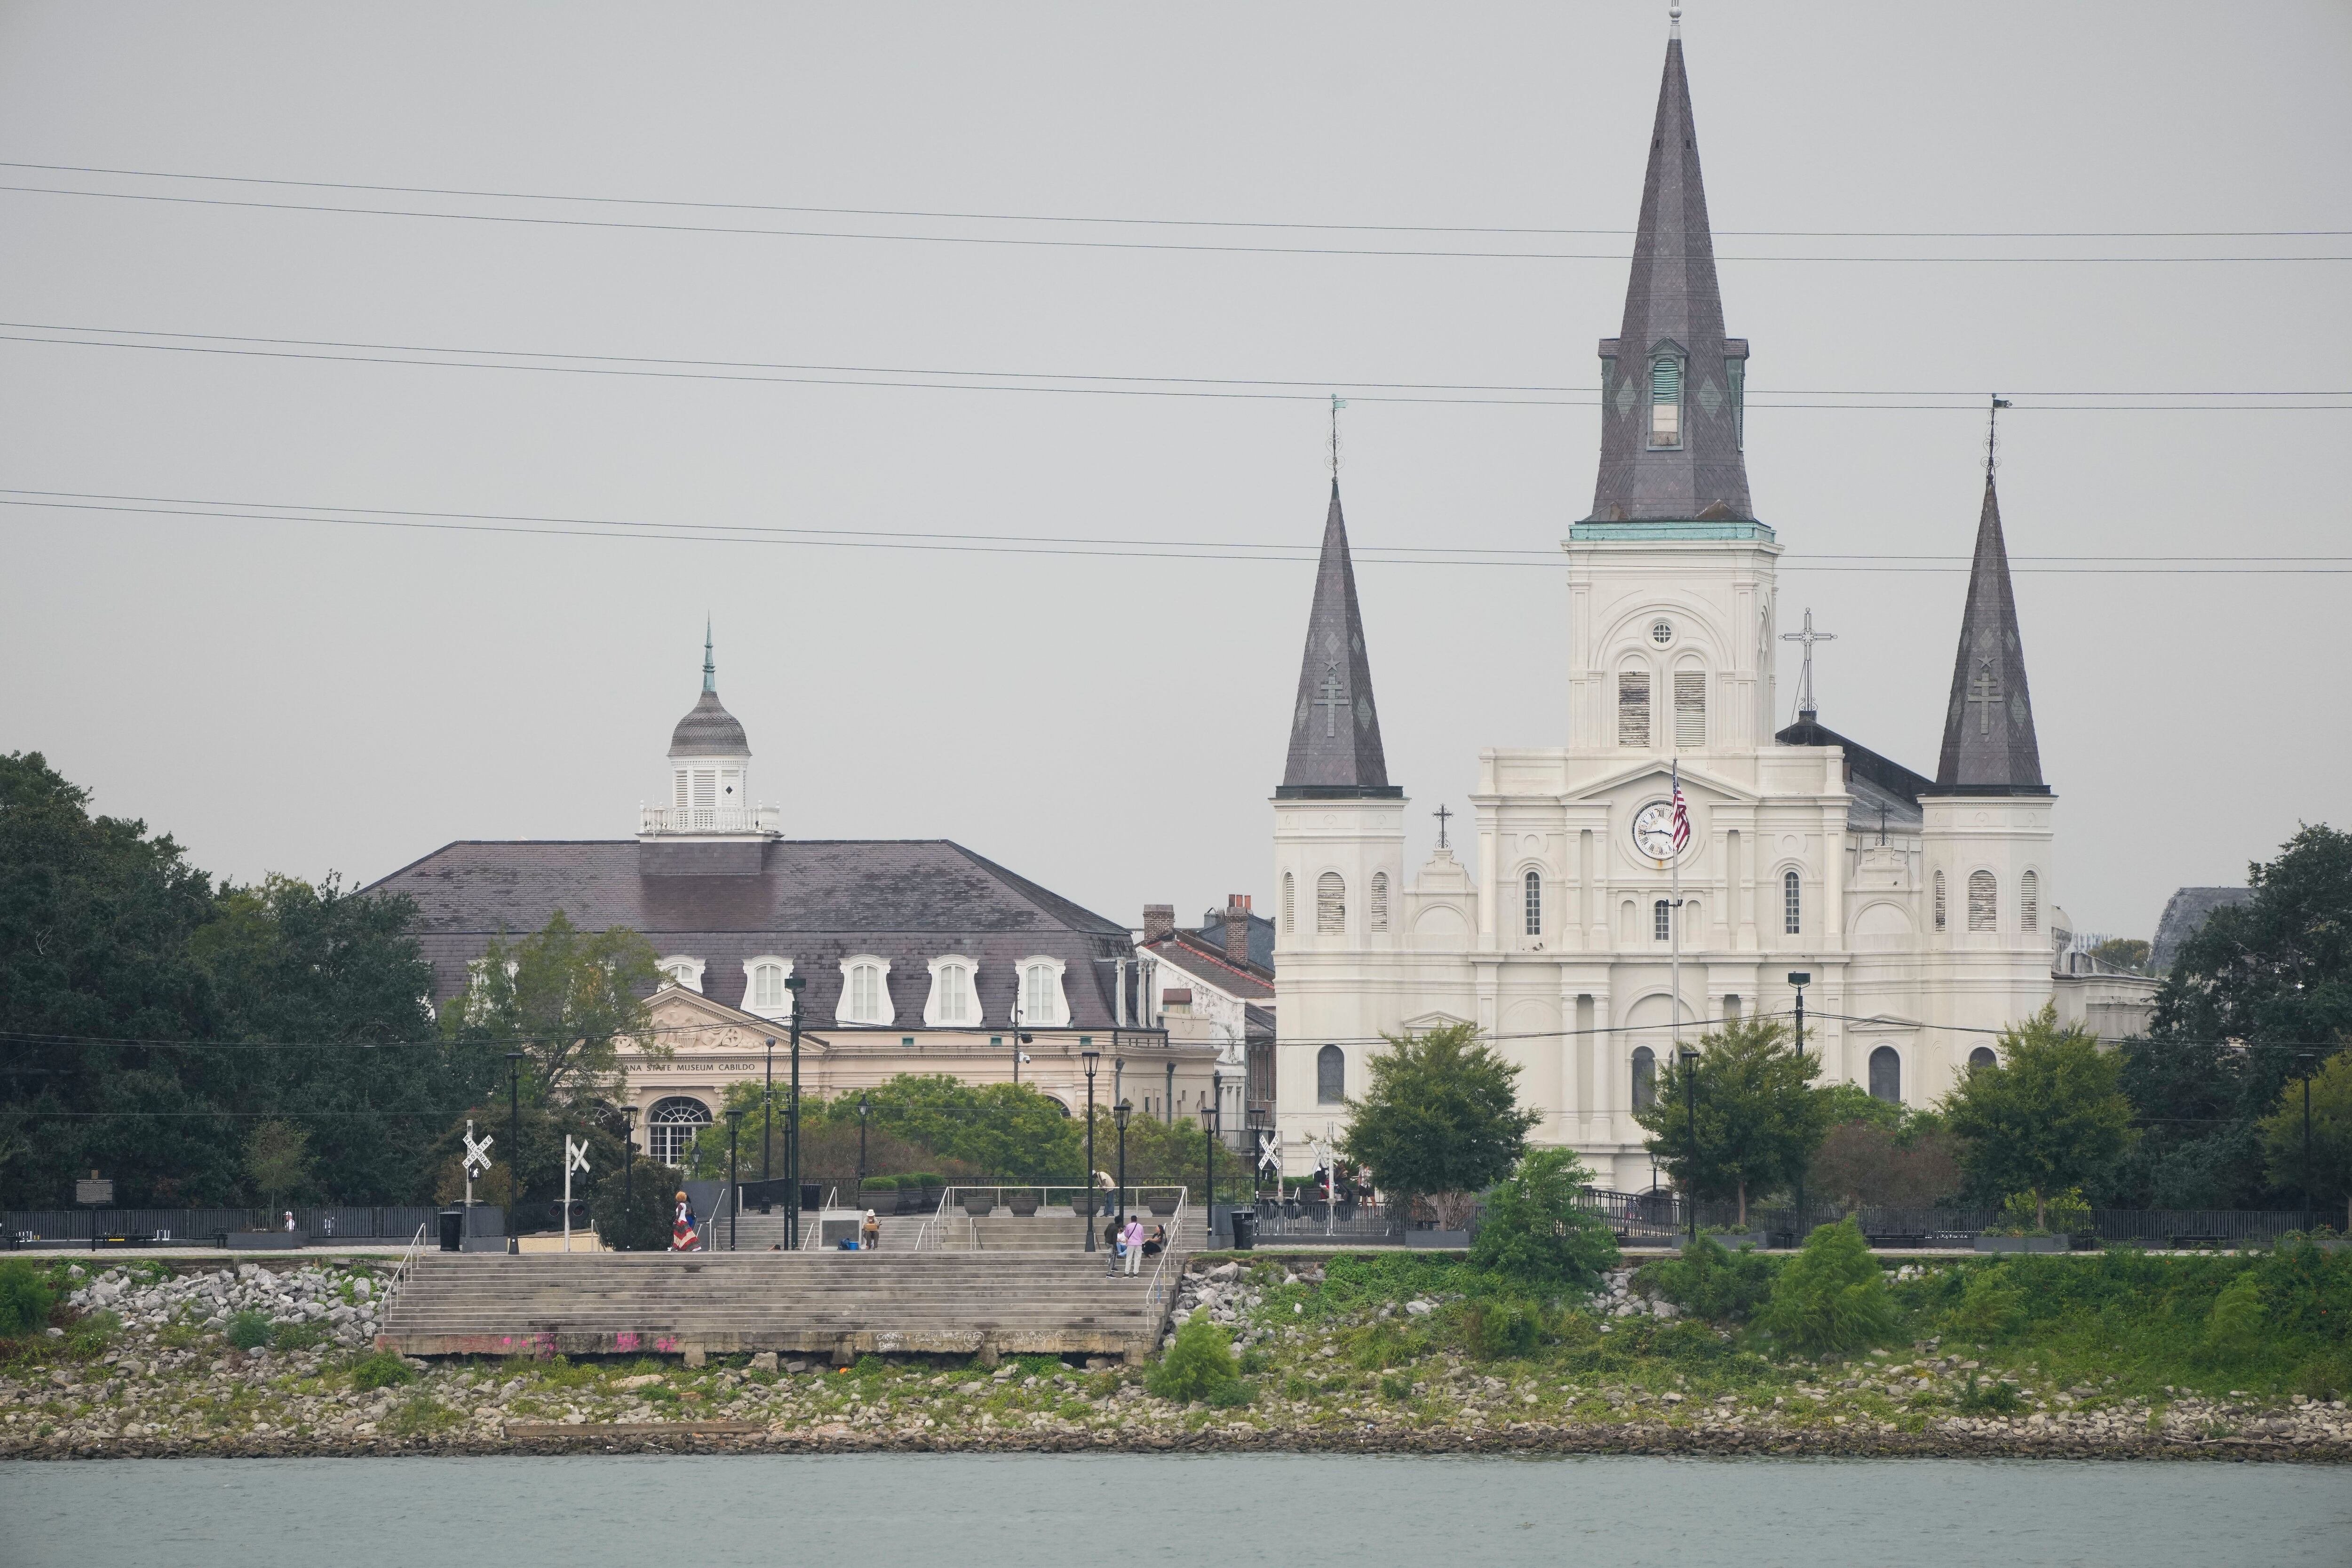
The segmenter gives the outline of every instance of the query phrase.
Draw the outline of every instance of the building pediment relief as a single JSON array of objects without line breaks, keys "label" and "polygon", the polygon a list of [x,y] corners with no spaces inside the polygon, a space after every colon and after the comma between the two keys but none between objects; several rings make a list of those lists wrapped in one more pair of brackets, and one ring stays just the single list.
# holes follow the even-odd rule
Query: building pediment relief
[{"label": "building pediment relief", "polygon": [[[1578,789],[1568,797],[1570,801],[1608,803],[1670,793],[1673,776],[1668,766],[1648,756]],[[1680,776],[1686,799],[1695,804],[1756,804],[1763,798],[1756,792],[1686,762],[1681,767]]]}]

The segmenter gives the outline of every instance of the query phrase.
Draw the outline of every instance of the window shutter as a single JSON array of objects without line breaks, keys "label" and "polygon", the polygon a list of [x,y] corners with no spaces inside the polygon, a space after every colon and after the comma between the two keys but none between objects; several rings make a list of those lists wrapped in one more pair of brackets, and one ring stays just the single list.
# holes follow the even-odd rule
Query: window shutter
[{"label": "window shutter", "polygon": [[1994,875],[1986,869],[1970,873],[1968,885],[1968,929],[1972,931],[1993,931],[1997,930],[1997,886]]},{"label": "window shutter", "polygon": [[1371,879],[1369,904],[1370,929],[1376,931],[1386,931],[1389,928],[1389,880],[1386,872],[1376,872]]},{"label": "window shutter", "polygon": [[1948,909],[1946,879],[1943,871],[1937,870],[1933,877],[1933,918],[1934,929],[1938,931],[1946,931],[1948,924]]},{"label": "window shutter", "polygon": [[1282,887],[1282,923],[1286,932],[1296,931],[1296,879],[1293,873],[1285,873]]},{"label": "window shutter", "polygon": [[2021,899],[2021,931],[2027,932],[2038,931],[2038,876],[2036,872],[2029,870],[2021,874],[2020,886]]},{"label": "window shutter", "polygon": [[1343,879],[1336,872],[1327,872],[1318,877],[1317,904],[1317,931],[1322,934],[1340,934],[1345,932],[1345,897]]},{"label": "window shutter", "polygon": [[1670,355],[1660,355],[1653,363],[1651,395],[1652,427],[1650,444],[1653,447],[1673,447],[1680,446],[1681,366],[1679,361]]},{"label": "window shutter", "polygon": [[1645,748],[1650,745],[1650,674],[1645,670],[1621,671],[1618,686],[1618,743],[1622,746]]},{"label": "window shutter", "polygon": [[1676,747],[1685,749],[1704,749],[1706,738],[1706,676],[1702,669],[1679,669],[1675,674],[1675,736]]}]

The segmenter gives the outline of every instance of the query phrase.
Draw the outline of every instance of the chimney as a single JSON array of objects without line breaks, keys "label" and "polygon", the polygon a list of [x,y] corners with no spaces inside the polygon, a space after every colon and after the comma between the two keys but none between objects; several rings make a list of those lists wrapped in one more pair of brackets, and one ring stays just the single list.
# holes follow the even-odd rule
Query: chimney
[{"label": "chimney", "polygon": [[1250,896],[1246,894],[1230,894],[1223,914],[1223,942],[1225,953],[1230,962],[1245,966],[1249,962],[1249,938],[1251,913]]},{"label": "chimney", "polygon": [[1145,943],[1154,942],[1172,934],[1175,927],[1174,906],[1167,904],[1150,904],[1143,907],[1143,940]]}]

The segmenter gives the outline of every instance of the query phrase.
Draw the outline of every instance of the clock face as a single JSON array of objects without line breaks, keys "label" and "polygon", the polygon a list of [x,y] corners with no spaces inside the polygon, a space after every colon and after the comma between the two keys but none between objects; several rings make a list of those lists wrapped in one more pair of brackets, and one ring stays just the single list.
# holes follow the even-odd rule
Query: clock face
[{"label": "clock face", "polygon": [[1639,852],[1654,860],[1662,862],[1674,858],[1673,819],[1671,802],[1662,800],[1650,803],[1640,809],[1633,819],[1633,838]]}]

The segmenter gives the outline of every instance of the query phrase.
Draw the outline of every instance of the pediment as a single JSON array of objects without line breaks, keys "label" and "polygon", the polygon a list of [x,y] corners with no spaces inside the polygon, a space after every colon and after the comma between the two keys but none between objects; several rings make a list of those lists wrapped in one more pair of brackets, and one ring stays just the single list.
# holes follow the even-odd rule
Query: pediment
[{"label": "pediment", "polygon": [[[1673,775],[1671,767],[1646,757],[1576,790],[1568,799],[1588,800],[1616,794],[1635,784],[1649,784],[1660,793],[1668,791]],[[1728,802],[1756,804],[1763,798],[1759,793],[1696,767],[1685,767],[1680,772],[1686,796],[1696,800],[1702,795]]]},{"label": "pediment", "polygon": [[1472,1020],[1439,1009],[1402,1019],[1402,1029],[1407,1033],[1421,1034],[1470,1023]]},{"label": "pediment", "polygon": [[[648,1000],[647,1005],[656,1040],[675,1050],[716,1050],[736,1052],[764,1049],[767,1041],[773,1038],[781,1048],[787,1037],[787,1026],[723,1004],[689,988],[671,984],[660,987]],[[825,1049],[824,1042],[803,1032],[802,1042],[803,1054]]]}]

